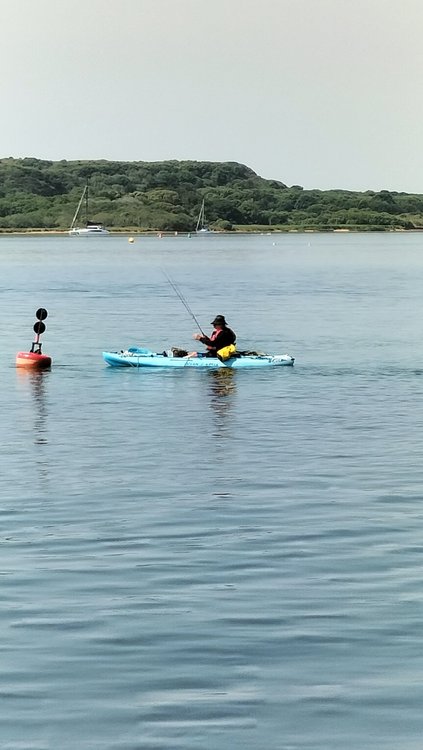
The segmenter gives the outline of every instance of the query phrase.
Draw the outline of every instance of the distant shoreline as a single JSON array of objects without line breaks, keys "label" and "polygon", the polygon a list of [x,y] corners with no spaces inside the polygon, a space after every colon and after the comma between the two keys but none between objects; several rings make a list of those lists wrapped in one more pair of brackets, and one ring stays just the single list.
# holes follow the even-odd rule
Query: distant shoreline
[{"label": "distant shoreline", "polygon": [[[343,228],[335,229],[304,229],[292,228],[284,230],[279,228],[273,230],[270,228],[266,230],[261,229],[244,229],[240,228],[229,231],[219,230],[210,232],[210,235],[222,235],[226,236],[247,235],[265,235],[269,236],[276,235],[299,234],[351,234],[364,233],[368,234],[391,233],[419,233],[423,231],[423,228],[403,229],[405,228],[369,229],[361,227],[348,229]],[[139,230],[116,229],[108,231],[110,236],[145,236],[162,238],[167,237],[177,237],[194,238],[197,232],[180,232],[149,230]],[[69,236],[69,230],[13,229],[15,230],[0,229],[0,237],[15,236]]]},{"label": "distant shoreline", "polygon": [[85,226],[88,221],[110,228],[111,234],[170,235],[194,236],[199,228],[224,233],[283,234],[293,232],[368,232],[411,231],[423,229],[423,194],[411,194],[395,191],[362,191],[305,189],[300,185],[288,185],[278,180],[263,179],[247,166],[236,162],[169,161],[151,162],[120,162],[104,160],[50,161],[31,158],[15,159],[11,157],[0,160],[1,205],[0,234],[41,236],[65,234],[74,223]]}]

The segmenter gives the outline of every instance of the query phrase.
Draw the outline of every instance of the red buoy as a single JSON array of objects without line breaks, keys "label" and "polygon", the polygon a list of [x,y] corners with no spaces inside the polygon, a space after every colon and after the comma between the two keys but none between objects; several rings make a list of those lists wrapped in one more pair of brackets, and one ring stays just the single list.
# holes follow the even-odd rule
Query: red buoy
[{"label": "red buoy", "polygon": [[50,356],[40,353],[29,351],[31,352],[18,352],[16,356],[16,367],[24,367],[34,369],[45,369],[50,367],[52,360]]},{"label": "red buoy", "polygon": [[48,316],[47,310],[43,308],[39,308],[36,312],[37,321],[34,325],[33,329],[36,334],[36,339],[32,344],[31,350],[28,352],[19,352],[16,356],[16,366],[34,369],[45,369],[51,366],[52,360],[49,355],[42,354],[41,347],[40,336],[45,330],[45,325],[43,322]]}]

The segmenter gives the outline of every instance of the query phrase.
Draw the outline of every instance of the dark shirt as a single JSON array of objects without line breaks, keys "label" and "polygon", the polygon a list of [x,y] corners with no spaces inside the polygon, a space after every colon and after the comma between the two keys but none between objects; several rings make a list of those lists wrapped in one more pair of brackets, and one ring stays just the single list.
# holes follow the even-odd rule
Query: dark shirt
[{"label": "dark shirt", "polygon": [[199,339],[208,349],[207,354],[209,356],[216,356],[218,350],[231,344],[235,344],[236,336],[234,332],[228,327],[225,327],[219,331],[216,336],[212,339],[206,336],[204,336]]}]

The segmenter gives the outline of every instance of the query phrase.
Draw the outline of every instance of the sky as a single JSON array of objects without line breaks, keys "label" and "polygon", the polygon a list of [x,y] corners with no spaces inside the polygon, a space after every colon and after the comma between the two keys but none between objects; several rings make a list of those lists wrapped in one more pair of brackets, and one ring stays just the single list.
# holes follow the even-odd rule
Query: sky
[{"label": "sky", "polygon": [[0,0],[1,43],[0,48],[0,157],[33,157],[53,160],[98,159],[133,161],[158,161],[168,159],[242,162],[263,177],[316,189],[389,190],[423,193],[423,151],[422,142],[423,102],[423,0],[197,0]]}]

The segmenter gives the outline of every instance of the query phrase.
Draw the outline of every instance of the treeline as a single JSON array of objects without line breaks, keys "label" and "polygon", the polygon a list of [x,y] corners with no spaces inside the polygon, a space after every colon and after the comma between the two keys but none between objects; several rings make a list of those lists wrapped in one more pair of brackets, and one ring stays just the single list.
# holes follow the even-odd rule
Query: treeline
[{"label": "treeline", "polygon": [[112,229],[171,231],[194,231],[202,200],[204,199],[207,224],[213,229],[319,230],[324,231],[340,229],[361,230],[423,229],[423,195],[384,191],[355,192],[342,190],[306,190],[296,185],[289,187],[280,181],[263,179],[248,167],[234,162],[219,163],[188,161],[142,162],[80,161],[49,161],[32,158],[18,159],[6,158],[0,160],[0,230],[35,229],[68,229],[85,185],[89,179],[90,205],[90,220],[100,222]]}]

